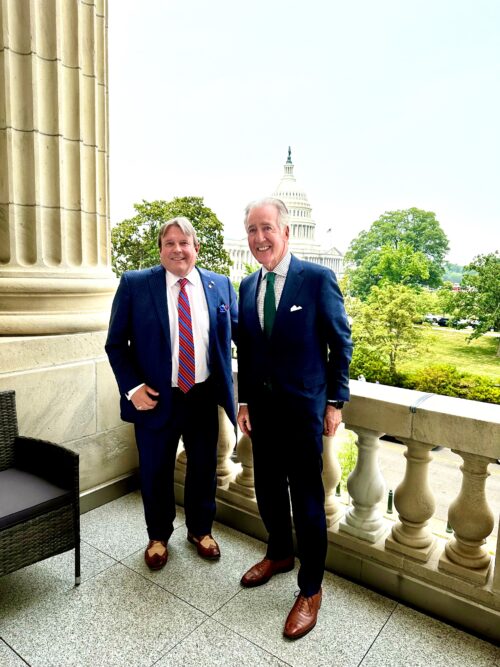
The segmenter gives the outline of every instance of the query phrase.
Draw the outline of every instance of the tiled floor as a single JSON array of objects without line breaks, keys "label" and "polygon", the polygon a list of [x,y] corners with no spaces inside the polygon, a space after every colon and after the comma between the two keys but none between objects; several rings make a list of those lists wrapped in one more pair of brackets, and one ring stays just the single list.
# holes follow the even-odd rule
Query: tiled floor
[{"label": "tiled floor", "polygon": [[141,501],[136,492],[82,516],[82,585],[73,588],[73,553],[63,554],[0,579],[0,667],[67,667],[71,666],[114,667],[205,667],[231,665],[239,667],[300,665],[315,666],[410,667],[500,667],[500,649],[327,572],[325,576],[323,604],[316,629],[296,643],[282,638],[284,620],[293,603],[296,572],[280,575],[263,587],[249,590],[239,587],[239,576],[265,552],[263,544],[218,523],[213,529],[224,554],[219,562],[202,561],[187,541],[181,508],[169,546],[169,561],[164,570],[152,574],[142,561],[145,538]]}]

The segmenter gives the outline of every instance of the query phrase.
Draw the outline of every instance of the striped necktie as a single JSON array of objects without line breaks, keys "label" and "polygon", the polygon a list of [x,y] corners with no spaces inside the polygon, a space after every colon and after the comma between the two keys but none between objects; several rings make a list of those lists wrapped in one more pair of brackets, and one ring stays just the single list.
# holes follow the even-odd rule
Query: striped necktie
[{"label": "striped necktie", "polygon": [[195,356],[190,305],[187,293],[185,287],[188,282],[186,278],[179,279],[180,290],[178,300],[179,349],[178,387],[186,394],[195,383]]},{"label": "striped necktie", "polygon": [[264,300],[264,332],[268,339],[271,335],[276,313],[276,305],[274,284],[275,282],[275,272],[268,272],[266,275],[266,290]]}]

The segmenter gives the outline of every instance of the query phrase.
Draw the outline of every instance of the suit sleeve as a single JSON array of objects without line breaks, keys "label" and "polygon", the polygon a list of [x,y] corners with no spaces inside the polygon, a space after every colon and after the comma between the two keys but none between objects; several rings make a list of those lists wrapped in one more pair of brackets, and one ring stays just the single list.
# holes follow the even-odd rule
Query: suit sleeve
[{"label": "suit sleeve", "polygon": [[350,396],[349,387],[349,368],[353,348],[350,328],[345,310],[343,298],[334,273],[329,271],[324,273],[324,280],[320,292],[319,300],[321,323],[321,328],[325,333],[328,349],[327,372],[327,398],[343,401],[348,401]]},{"label": "suit sleeve", "polygon": [[134,361],[131,343],[131,328],[132,302],[128,277],[125,273],[121,279],[112,305],[109,328],[105,348],[121,394],[125,394],[131,389],[142,383],[144,379],[138,370]]}]

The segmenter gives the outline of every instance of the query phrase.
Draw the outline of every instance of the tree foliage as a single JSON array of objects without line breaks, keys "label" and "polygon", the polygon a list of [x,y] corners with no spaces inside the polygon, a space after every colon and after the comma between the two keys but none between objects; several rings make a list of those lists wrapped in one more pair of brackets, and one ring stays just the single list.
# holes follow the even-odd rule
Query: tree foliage
[{"label": "tree foliage", "polygon": [[387,212],[372,224],[368,231],[363,231],[351,242],[345,261],[352,266],[348,270],[350,293],[366,299],[372,286],[389,283],[411,286],[422,286],[437,287],[441,285],[444,272],[444,259],[448,250],[448,240],[434,213],[414,208]]},{"label": "tree foliage", "polygon": [[465,267],[462,283],[462,291],[457,293],[456,302],[456,313],[461,317],[476,320],[478,323],[471,335],[471,340],[492,329],[500,330],[500,254],[496,252],[475,257],[473,261]]},{"label": "tree foliage", "polygon": [[407,354],[415,352],[422,340],[422,333],[413,325],[423,314],[426,305],[415,290],[407,286],[388,283],[379,287],[373,286],[367,299],[364,303],[358,299],[348,301],[349,312],[353,319],[352,332],[355,345],[352,365],[353,377],[361,373],[369,380],[392,384],[398,373],[398,362]]},{"label": "tree foliage", "polygon": [[460,284],[462,280],[463,276],[464,267],[460,265],[452,263],[446,262],[445,265],[445,273],[442,280],[451,282],[453,284]]},{"label": "tree foliage", "polygon": [[115,275],[120,276],[125,270],[145,268],[159,263],[159,250],[157,242],[158,232],[162,223],[176,216],[185,216],[192,222],[200,242],[200,249],[197,261],[198,266],[228,275],[231,262],[229,255],[223,248],[223,226],[212,210],[204,205],[202,197],[177,197],[170,202],[159,200],[133,205],[138,214],[117,224],[112,230],[111,236],[112,244],[112,264]]}]

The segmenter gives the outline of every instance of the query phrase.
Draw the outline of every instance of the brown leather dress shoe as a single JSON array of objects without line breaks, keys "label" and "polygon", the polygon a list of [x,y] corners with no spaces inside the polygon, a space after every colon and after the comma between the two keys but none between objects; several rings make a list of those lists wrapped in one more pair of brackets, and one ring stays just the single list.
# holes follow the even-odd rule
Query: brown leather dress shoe
[{"label": "brown leather dress shoe", "polygon": [[297,639],[303,637],[316,626],[318,612],[321,606],[322,594],[321,588],[318,593],[309,597],[299,594],[287,618],[284,628],[283,635],[289,639]]},{"label": "brown leather dress shoe", "polygon": [[164,541],[150,540],[144,554],[146,564],[151,571],[159,570],[164,567],[168,559],[168,554],[167,543]]},{"label": "brown leather dress shoe", "polygon": [[221,553],[217,543],[210,533],[204,536],[196,537],[188,532],[187,537],[189,542],[195,545],[199,556],[205,559],[212,560],[220,558]]},{"label": "brown leather dress shoe", "polygon": [[290,571],[294,568],[294,557],[293,556],[282,560],[273,560],[266,558],[259,562],[247,571],[243,576],[240,583],[245,587],[254,587],[262,585],[266,583],[276,574],[282,573]]}]

